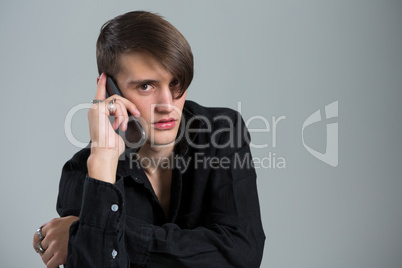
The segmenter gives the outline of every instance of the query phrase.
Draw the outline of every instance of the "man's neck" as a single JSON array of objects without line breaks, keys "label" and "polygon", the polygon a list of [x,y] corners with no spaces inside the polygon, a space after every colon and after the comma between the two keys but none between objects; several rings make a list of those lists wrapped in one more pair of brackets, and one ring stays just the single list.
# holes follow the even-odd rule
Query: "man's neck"
[{"label": "man's neck", "polygon": [[139,160],[141,161],[142,167],[146,173],[155,173],[155,172],[159,173],[166,169],[171,169],[172,154],[174,150],[174,142],[170,143],[172,144],[160,146],[153,145],[146,143],[142,146],[138,153]]}]

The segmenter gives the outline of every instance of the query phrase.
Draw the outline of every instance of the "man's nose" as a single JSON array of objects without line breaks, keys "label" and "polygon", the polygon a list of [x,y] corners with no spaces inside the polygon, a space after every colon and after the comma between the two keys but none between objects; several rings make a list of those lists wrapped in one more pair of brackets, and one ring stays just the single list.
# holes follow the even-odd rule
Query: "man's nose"
[{"label": "man's nose", "polygon": [[155,107],[156,111],[160,113],[168,113],[172,112],[173,108],[173,98],[172,93],[169,87],[163,87],[159,92],[158,97],[157,104]]}]

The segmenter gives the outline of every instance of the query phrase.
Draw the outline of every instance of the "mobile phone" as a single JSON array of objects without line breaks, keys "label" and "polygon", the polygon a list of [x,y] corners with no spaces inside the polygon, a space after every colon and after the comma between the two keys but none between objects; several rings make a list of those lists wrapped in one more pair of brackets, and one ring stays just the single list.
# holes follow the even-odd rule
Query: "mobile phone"
[{"label": "mobile phone", "polygon": [[[120,134],[125,142],[127,148],[129,148],[138,151],[139,149],[144,143],[146,139],[146,135],[145,132],[137,118],[132,115],[128,110],[129,119],[127,129],[124,134],[122,133]],[[112,78],[108,74],[106,85],[106,98],[115,94],[123,97],[121,92]]]}]

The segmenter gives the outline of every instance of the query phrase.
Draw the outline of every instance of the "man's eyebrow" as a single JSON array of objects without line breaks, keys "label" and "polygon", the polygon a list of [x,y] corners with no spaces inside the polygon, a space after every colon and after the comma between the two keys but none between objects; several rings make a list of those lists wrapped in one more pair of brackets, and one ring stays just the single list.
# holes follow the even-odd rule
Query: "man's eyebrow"
[{"label": "man's eyebrow", "polygon": [[153,83],[157,83],[158,81],[159,80],[145,79],[143,80],[130,80],[127,84],[128,86],[133,85],[144,84]]}]

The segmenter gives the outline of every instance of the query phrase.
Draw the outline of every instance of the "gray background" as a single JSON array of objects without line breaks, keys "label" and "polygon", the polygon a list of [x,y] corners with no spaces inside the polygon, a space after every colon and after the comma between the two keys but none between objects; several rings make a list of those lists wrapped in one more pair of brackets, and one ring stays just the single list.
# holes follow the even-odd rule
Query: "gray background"
[{"label": "gray background", "polygon": [[[143,9],[160,13],[180,30],[191,44],[195,58],[195,79],[189,90],[188,98],[207,106],[224,106],[236,109],[240,101],[245,120],[257,115],[267,118],[287,116],[278,126],[276,148],[272,146],[272,133],[252,133],[254,144],[270,144],[267,148],[253,150],[254,157],[262,158],[273,152],[286,160],[286,168],[257,168],[262,217],[267,238],[262,267],[295,268],[348,267],[355,268],[402,267],[402,194],[401,163],[402,39],[402,1],[248,1],[91,1],[0,1],[0,69],[2,101],[0,107],[1,120],[0,205],[2,214],[0,252],[1,267],[43,267],[41,260],[32,248],[32,237],[37,227],[56,216],[55,207],[60,173],[63,163],[79,149],[69,142],[64,132],[64,120],[69,110],[77,104],[86,103],[93,98],[96,86],[95,43],[101,24],[117,15],[132,10]],[[334,168],[316,159],[304,149],[301,139],[301,126],[310,114],[337,99],[339,104],[339,166]],[[325,150],[325,122],[306,130],[306,143],[318,150]],[[75,137],[85,143],[89,138],[85,110],[74,115],[72,127]],[[262,121],[253,120],[249,128],[260,128]]]}]

